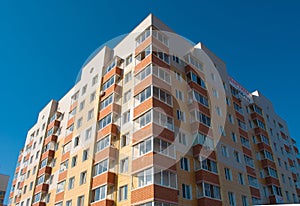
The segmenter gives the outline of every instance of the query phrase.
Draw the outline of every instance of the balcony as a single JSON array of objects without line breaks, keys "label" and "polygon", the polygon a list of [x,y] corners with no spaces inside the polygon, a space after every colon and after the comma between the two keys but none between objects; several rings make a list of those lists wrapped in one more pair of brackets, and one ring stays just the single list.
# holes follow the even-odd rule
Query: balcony
[{"label": "balcony", "polygon": [[273,195],[269,196],[270,205],[271,204],[284,203],[283,201],[283,197],[278,195]]},{"label": "balcony", "polygon": [[196,171],[195,173],[196,179],[196,183],[200,183],[204,181],[207,182],[213,183],[213,184],[217,185],[221,184],[219,182],[219,178],[218,174],[213,173],[209,171],[201,169],[201,170]]},{"label": "balcony", "polygon": [[207,147],[209,146],[204,146],[200,144],[197,144],[193,146],[193,156],[195,157],[199,157],[199,155],[203,156],[207,156],[212,159],[215,160],[216,160],[216,155],[215,151],[211,148]]},{"label": "balcony", "polygon": [[58,137],[58,136],[53,134],[47,137],[46,138],[44,144],[45,145],[46,145],[50,142],[55,142],[56,144]]},{"label": "balcony", "polygon": [[261,163],[263,168],[270,167],[274,169],[276,169],[276,166],[274,162],[268,159],[265,159],[261,160]]},{"label": "balcony", "polygon": [[258,151],[262,151],[265,150],[270,152],[271,154],[272,152],[272,150],[270,146],[263,142],[261,142],[257,144],[258,148]]},{"label": "balcony", "polygon": [[280,183],[278,179],[270,176],[269,176],[265,178],[266,184],[269,185],[275,185],[279,187],[280,187]]},{"label": "balcony", "polygon": [[105,172],[99,175],[93,177],[92,180],[92,188],[97,188],[95,187],[100,186],[106,184],[110,185],[114,185],[116,181],[116,174],[112,172],[108,171],[109,172]]},{"label": "balcony", "polygon": [[98,162],[106,158],[112,159],[116,159],[118,152],[117,148],[111,145],[112,146],[107,147],[100,151],[96,152],[94,158],[94,162]]},{"label": "balcony", "polygon": [[46,167],[41,168],[39,171],[37,176],[40,176],[44,174],[51,174],[52,170],[53,169],[49,166],[44,166]]},{"label": "balcony", "polygon": [[46,192],[47,192],[49,188],[49,184],[45,183],[44,183],[37,185],[35,188],[35,194],[39,192],[45,191]]},{"label": "balcony", "polygon": [[219,200],[206,197],[200,197],[202,198],[198,198],[197,203],[198,201],[198,205],[202,205],[213,206],[222,206],[223,204],[222,205],[222,200]]}]

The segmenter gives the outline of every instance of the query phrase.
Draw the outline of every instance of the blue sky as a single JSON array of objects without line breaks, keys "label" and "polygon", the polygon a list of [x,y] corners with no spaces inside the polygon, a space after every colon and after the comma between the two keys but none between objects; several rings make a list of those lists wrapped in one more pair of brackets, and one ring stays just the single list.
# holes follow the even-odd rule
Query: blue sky
[{"label": "blue sky", "polygon": [[0,173],[13,175],[18,154],[24,143],[27,130],[35,123],[38,112],[52,99],[60,99],[73,85],[79,70],[84,61],[98,46],[119,35],[129,32],[150,13],[154,14],[179,34],[186,37],[194,42],[202,42],[227,63],[227,67],[230,74],[251,91],[258,89],[273,102],[278,113],[288,122],[292,137],[300,141],[297,130],[300,112],[297,108],[300,94],[300,85],[298,84],[300,60],[299,56],[300,46],[300,1],[257,0],[233,1],[209,1],[191,0],[179,1],[175,0],[113,1],[62,1],[55,0],[51,1],[0,1],[0,66],[1,70],[0,81],[2,97],[0,103],[2,110],[0,137],[2,141],[0,145]]}]

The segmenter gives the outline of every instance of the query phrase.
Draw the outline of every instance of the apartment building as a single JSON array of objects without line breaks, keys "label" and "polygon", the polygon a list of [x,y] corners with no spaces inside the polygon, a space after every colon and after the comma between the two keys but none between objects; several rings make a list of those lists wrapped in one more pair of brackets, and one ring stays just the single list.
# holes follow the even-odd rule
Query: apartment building
[{"label": "apartment building", "polygon": [[0,206],[2,206],[3,205],[5,196],[8,183],[9,179],[9,176],[1,174],[0,175]]},{"label": "apartment building", "polygon": [[28,132],[24,147],[20,152],[9,197],[9,205],[24,206],[32,205],[37,206],[53,205],[58,206],[98,206],[102,205],[167,206],[185,205],[232,206],[272,203],[290,203],[299,202],[300,196],[300,160],[295,140],[290,136],[286,122],[276,114],[271,102],[258,91],[251,93],[228,74],[225,63],[209,50],[201,43],[195,44],[176,34],[156,17],[151,14],[112,48],[105,46],[98,49],[82,68],[79,79],[71,90],[60,100],[52,100],[40,112],[36,123]]}]

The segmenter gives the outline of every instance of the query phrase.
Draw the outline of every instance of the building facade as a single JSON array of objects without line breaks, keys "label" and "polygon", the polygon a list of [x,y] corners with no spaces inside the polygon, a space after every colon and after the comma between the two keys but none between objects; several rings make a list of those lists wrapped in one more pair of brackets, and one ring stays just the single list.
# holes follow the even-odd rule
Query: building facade
[{"label": "building facade", "polygon": [[43,206],[47,205],[64,206],[103,205],[168,206],[183,205],[232,206],[271,203],[290,203],[299,202],[300,196],[300,161],[295,140],[290,137],[286,123],[276,114],[271,102],[258,91],[250,93],[227,73],[226,64],[209,50],[202,43],[194,44],[178,35],[151,14],[112,48],[105,46],[97,51],[82,68],[79,79],[71,90],[59,101],[53,100],[40,112],[36,123],[28,132],[24,148],[20,152],[9,197],[9,205],[28,206]]},{"label": "building facade", "polygon": [[5,196],[8,183],[9,179],[9,176],[1,174],[0,175],[0,206],[2,206],[3,205]]}]

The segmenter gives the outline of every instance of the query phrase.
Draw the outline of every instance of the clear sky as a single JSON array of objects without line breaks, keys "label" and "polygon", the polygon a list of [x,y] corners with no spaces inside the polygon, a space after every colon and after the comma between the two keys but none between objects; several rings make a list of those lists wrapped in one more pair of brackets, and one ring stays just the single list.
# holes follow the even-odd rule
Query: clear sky
[{"label": "clear sky", "polygon": [[299,142],[300,137],[297,131],[300,112],[297,108],[300,95],[300,86],[299,82],[300,50],[300,1],[258,0],[215,1],[189,0],[182,1],[172,0],[109,1],[105,0],[73,1],[67,0],[63,1],[54,0],[50,1],[0,1],[0,69],[1,102],[0,137],[2,141],[0,145],[0,172],[13,176],[19,150],[23,147],[27,130],[35,123],[39,111],[52,99],[60,99],[74,84],[77,74],[86,58],[99,46],[116,36],[129,32],[150,13],[154,14],[179,34],[195,42],[202,42],[211,50],[227,63],[228,72],[250,91],[258,89],[273,102],[278,113],[288,122],[292,137]]}]

